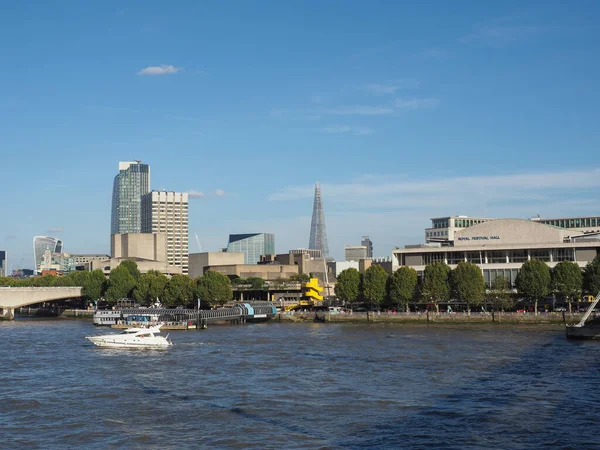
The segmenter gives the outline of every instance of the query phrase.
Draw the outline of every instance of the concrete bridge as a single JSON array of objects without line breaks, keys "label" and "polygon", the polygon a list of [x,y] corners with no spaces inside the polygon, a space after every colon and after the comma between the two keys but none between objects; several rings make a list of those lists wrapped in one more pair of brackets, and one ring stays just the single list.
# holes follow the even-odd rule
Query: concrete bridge
[{"label": "concrete bridge", "polygon": [[82,287],[0,287],[0,319],[10,320],[14,320],[14,309],[33,304],[55,300],[81,297],[82,293]]}]

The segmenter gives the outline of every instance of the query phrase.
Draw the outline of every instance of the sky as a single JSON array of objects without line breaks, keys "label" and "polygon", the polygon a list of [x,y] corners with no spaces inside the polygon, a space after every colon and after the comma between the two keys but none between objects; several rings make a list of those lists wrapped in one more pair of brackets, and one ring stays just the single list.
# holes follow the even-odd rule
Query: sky
[{"label": "sky", "polygon": [[190,252],[215,251],[226,246],[229,233],[275,232],[277,253],[308,246],[315,181],[321,183],[330,254],[343,260],[344,245],[359,245],[363,234],[372,237],[375,257],[390,257],[393,247],[422,242],[431,218],[452,215],[523,218],[600,215],[600,113],[600,3],[593,1],[418,1],[158,1],[24,1],[3,3],[0,19],[0,174],[3,205],[0,222],[0,250],[8,250],[9,268],[33,268],[32,236],[47,235],[63,238],[67,253],[109,253],[111,192],[119,161],[141,160],[151,166],[151,189],[190,192]]}]

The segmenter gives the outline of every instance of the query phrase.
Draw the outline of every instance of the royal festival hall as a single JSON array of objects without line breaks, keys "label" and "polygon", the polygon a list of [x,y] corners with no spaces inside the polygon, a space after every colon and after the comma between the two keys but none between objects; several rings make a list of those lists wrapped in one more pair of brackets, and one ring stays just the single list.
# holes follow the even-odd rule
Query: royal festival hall
[{"label": "royal festival hall", "polygon": [[[538,218],[529,220],[517,219],[475,219],[464,216],[449,217],[432,219],[432,228],[426,229],[426,243],[419,245],[408,245],[401,249],[393,250],[394,263],[399,267],[406,266],[412,267],[422,276],[426,265],[439,261],[444,262],[454,269],[459,262],[466,261],[476,264],[482,269],[485,281],[488,287],[497,276],[501,275],[508,279],[513,287],[519,270],[525,261],[536,259],[546,262],[551,268],[561,261],[572,261],[583,267],[597,256],[600,250],[600,218],[554,219],[549,223],[564,223],[581,225],[567,228],[551,225]],[[431,236],[431,230],[439,230],[443,234]]]}]

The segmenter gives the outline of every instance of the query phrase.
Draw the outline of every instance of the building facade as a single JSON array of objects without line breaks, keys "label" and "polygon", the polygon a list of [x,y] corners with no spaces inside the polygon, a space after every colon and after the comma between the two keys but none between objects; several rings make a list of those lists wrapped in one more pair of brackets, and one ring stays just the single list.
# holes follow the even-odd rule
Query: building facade
[{"label": "building facade", "polygon": [[329,252],[323,204],[319,182],[317,182],[315,186],[315,190],[309,242],[309,248],[321,250],[322,255],[326,258],[329,256]]},{"label": "building facade", "polygon": [[189,268],[188,275],[192,278],[201,277],[209,266],[219,266],[240,265],[244,264],[244,253],[226,252],[202,252],[200,253],[194,253],[189,255]]},{"label": "building facade", "polygon": [[110,258],[110,256],[105,254],[74,254],[71,256],[75,259],[75,264],[79,266],[84,265],[89,262],[95,260],[106,260]]},{"label": "building facade", "polygon": [[533,259],[544,261],[552,268],[560,261],[572,261],[583,267],[600,253],[600,235],[591,231],[583,235],[578,228],[565,229],[542,223],[536,220],[508,219],[497,219],[483,221],[454,232],[453,241],[448,245],[432,242],[422,245],[415,245],[393,250],[394,265],[413,267],[421,276],[427,264],[439,261],[446,263],[453,269],[460,261],[467,261],[478,265],[482,270],[486,284],[490,286],[496,277],[501,275],[508,279],[513,287],[519,270],[524,262]]},{"label": "building facade", "polygon": [[[463,229],[486,222],[499,219],[485,218],[477,218],[459,215],[435,218],[431,219],[432,224],[430,228],[425,229],[425,243],[441,242],[442,243],[454,241],[455,233]],[[529,220],[543,224],[571,230],[575,232],[584,233],[600,232],[600,216],[588,216],[586,217],[578,217],[551,219],[545,219],[538,217],[531,218]]]},{"label": "building facade", "polygon": [[161,191],[152,191],[142,197],[142,218],[141,233],[166,233],[166,255],[169,265],[182,267],[182,274],[188,274],[189,258],[188,252],[189,248],[188,239],[189,232],[188,219],[188,194],[184,193]]},{"label": "building facade", "polygon": [[35,236],[33,239],[34,265],[34,272],[39,274],[40,270],[39,268],[44,258],[44,254],[47,249],[50,250],[51,254],[59,253],[63,253],[63,241],[60,239],[48,236]]},{"label": "building facade", "polygon": [[271,233],[253,233],[249,234],[229,234],[229,241],[226,250],[228,252],[244,253],[244,264],[257,264],[261,259],[261,255],[270,255],[275,254],[275,235]]},{"label": "building facade", "polygon": [[363,238],[361,242],[361,245],[367,247],[367,258],[372,258],[373,256],[373,244],[369,236],[363,236]]},{"label": "building facade", "polygon": [[368,258],[368,248],[363,245],[359,246],[345,246],[345,261],[359,261]]},{"label": "building facade", "polygon": [[111,218],[111,234],[141,233],[142,227],[141,198],[150,191],[150,169],[149,165],[140,163],[142,161],[134,161],[132,162],[119,162],[119,172],[114,179],[113,188]]},{"label": "building facade", "polygon": [[5,277],[3,276],[8,276],[7,259],[7,252],[5,251],[0,251],[0,276]]}]

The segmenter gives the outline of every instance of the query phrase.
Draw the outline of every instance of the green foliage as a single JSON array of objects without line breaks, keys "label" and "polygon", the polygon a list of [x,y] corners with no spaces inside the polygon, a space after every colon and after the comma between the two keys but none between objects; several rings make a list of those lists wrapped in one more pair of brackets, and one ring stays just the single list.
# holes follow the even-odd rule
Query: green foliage
[{"label": "green foliage", "polygon": [[218,272],[207,270],[204,275],[196,280],[197,293],[202,302],[207,302],[213,306],[222,305],[231,299],[233,295],[229,278],[225,275]]},{"label": "green foliage", "polygon": [[362,293],[366,301],[371,304],[373,303],[380,305],[385,300],[388,276],[387,272],[379,265],[373,265],[365,271],[363,279],[363,289]]},{"label": "green foliage", "polygon": [[457,299],[466,302],[468,311],[471,306],[476,306],[482,303],[485,295],[485,282],[481,270],[477,265],[462,260],[453,271],[451,279],[453,291],[456,293]]},{"label": "green foliage", "polygon": [[97,269],[91,272],[86,272],[90,274],[85,281],[82,292],[85,299],[92,302],[96,301],[102,297],[107,287],[108,283],[104,274],[101,269]]},{"label": "green foliage", "polygon": [[578,264],[570,261],[561,261],[555,266],[551,272],[552,286],[558,297],[563,301],[571,301],[580,297],[582,289],[583,275],[581,270]]},{"label": "green foliage", "polygon": [[108,286],[105,296],[106,300],[110,303],[116,303],[116,300],[122,298],[129,298],[136,284],[136,280],[131,274],[127,267],[126,267],[121,264],[114,269],[110,271]]},{"label": "green foliage", "polygon": [[195,302],[196,288],[194,281],[189,276],[176,274],[172,276],[167,284],[163,295],[165,304],[169,306],[185,306]]},{"label": "green foliage", "polygon": [[133,297],[141,304],[145,306],[151,305],[156,299],[160,300],[163,296],[165,288],[168,282],[168,278],[160,272],[153,270],[151,270],[146,273],[141,275],[137,281],[135,288],[133,291]]},{"label": "green foliage", "polygon": [[403,266],[394,272],[388,280],[388,298],[391,305],[397,305],[399,309],[408,306],[409,302],[415,298],[417,292],[418,276],[417,272],[411,267]]},{"label": "green foliage", "polygon": [[509,280],[503,276],[497,276],[491,284],[491,287],[486,295],[488,304],[492,307],[492,309],[497,311],[502,310],[502,311],[510,309],[515,305],[511,297],[510,293]]},{"label": "green foliage", "polygon": [[421,288],[421,295],[426,302],[431,302],[437,304],[441,301],[448,301],[450,298],[450,289],[449,278],[451,271],[450,267],[443,262],[435,262],[425,267],[423,284]]},{"label": "green foliage", "polygon": [[245,284],[247,284],[247,280],[243,278],[239,277],[234,277],[236,278],[231,279],[231,284],[235,286]]},{"label": "green foliage", "polygon": [[336,296],[343,301],[347,303],[355,302],[359,295],[360,281],[360,276],[359,271],[353,268],[349,268],[344,270],[338,274],[336,284],[334,290]]},{"label": "green foliage", "polygon": [[583,290],[586,294],[591,295],[595,297],[600,291],[600,255],[598,255],[590,262],[586,266],[584,270],[583,277]]},{"label": "green foliage", "polygon": [[265,285],[265,281],[263,278],[257,277],[249,277],[246,279],[246,283],[248,283],[251,285],[250,289],[253,290],[263,290]]},{"label": "green foliage", "polygon": [[298,275],[293,275],[290,277],[290,281],[303,283],[304,282],[308,282],[310,279],[310,275],[308,274],[296,274]]},{"label": "green foliage", "polygon": [[538,300],[544,297],[550,293],[551,281],[550,268],[543,262],[535,259],[525,262],[522,266],[517,276],[515,284],[519,293],[526,298],[535,301],[535,313],[537,314]]},{"label": "green foliage", "polygon": [[128,270],[135,280],[139,279],[141,275],[136,262],[131,260],[125,260],[120,263],[120,266],[122,266]]}]

